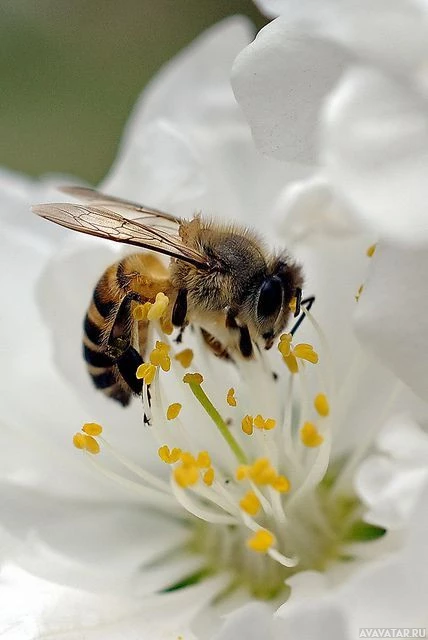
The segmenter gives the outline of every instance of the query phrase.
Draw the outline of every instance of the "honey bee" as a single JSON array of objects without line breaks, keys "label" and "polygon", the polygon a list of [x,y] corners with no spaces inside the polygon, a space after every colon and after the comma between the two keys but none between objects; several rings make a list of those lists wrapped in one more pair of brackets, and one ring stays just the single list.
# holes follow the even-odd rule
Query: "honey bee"
[{"label": "honey bee", "polygon": [[254,347],[269,349],[290,318],[290,302],[296,297],[296,317],[300,312],[303,278],[301,267],[284,252],[277,255],[269,253],[261,240],[254,232],[236,225],[224,225],[205,220],[198,214],[187,220],[83,187],[64,187],[63,191],[80,200],[85,204],[56,203],[36,205],[32,209],[38,215],[62,226],[87,234],[142,248],[171,257],[168,268],[151,252],[142,252],[128,255],[106,269],[96,285],[84,322],[83,353],[89,373],[95,386],[107,395],[125,406],[129,404],[132,394],[141,394],[143,381],[136,378],[137,367],[144,362],[148,330],[147,321],[135,321],[133,314],[136,305],[154,301],[160,291],[169,297],[168,318],[182,332],[189,322],[199,328],[206,344],[216,355],[230,360],[253,357]]}]

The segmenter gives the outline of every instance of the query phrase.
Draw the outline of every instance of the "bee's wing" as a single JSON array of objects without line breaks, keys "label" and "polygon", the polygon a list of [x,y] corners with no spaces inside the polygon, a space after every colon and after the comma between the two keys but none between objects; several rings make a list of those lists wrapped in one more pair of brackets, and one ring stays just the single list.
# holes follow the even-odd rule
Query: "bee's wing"
[{"label": "bee's wing", "polygon": [[207,259],[204,255],[184,244],[178,232],[179,222],[176,228],[176,233],[169,233],[151,224],[145,224],[136,220],[131,220],[117,212],[102,206],[94,206],[65,203],[50,203],[32,206],[33,211],[40,216],[60,225],[86,234],[108,239],[118,242],[146,248],[190,263],[200,268],[204,269],[208,267]]},{"label": "bee's wing", "polygon": [[152,227],[160,228],[166,231],[177,232],[180,224],[181,220],[174,215],[136,203],[99,192],[92,188],[76,186],[65,186],[60,188],[61,191],[96,207],[106,208],[122,215],[128,219],[135,220],[148,224]]}]

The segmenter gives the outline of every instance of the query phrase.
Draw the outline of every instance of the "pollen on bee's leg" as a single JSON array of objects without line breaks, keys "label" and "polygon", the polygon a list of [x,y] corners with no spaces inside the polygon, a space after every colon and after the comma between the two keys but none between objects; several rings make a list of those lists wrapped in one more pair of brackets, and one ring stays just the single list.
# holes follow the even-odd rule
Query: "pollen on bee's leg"
[{"label": "pollen on bee's leg", "polygon": [[275,537],[273,533],[266,529],[260,529],[250,538],[246,542],[248,548],[259,553],[265,553],[274,545],[276,541]]}]

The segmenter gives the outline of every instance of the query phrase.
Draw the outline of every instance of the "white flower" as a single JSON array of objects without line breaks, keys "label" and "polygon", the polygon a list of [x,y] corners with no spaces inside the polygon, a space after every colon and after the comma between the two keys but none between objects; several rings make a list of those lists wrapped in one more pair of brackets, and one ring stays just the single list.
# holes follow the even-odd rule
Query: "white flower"
[{"label": "white flower", "polygon": [[[2,587],[0,621],[7,639],[28,640],[46,635],[69,638],[207,638],[219,632],[221,614],[246,605],[229,619],[242,625],[234,637],[244,637],[254,611],[265,611],[271,625],[272,611],[288,597],[285,579],[292,587],[291,599],[280,610],[281,615],[304,596],[343,582],[399,541],[379,528],[397,524],[389,507],[392,493],[398,501],[399,526],[409,525],[411,508],[421,489],[420,477],[410,479],[400,463],[384,481],[382,494],[370,479],[370,460],[361,466],[386,420],[424,419],[428,410],[393,375],[362,352],[352,333],[351,319],[356,305],[355,294],[367,271],[367,236],[333,233],[329,215],[302,233],[290,220],[290,250],[305,266],[307,294],[317,294],[315,306],[290,343],[285,335],[273,354],[257,354],[254,361],[232,364],[217,360],[201,345],[199,333],[187,330],[179,347],[153,323],[151,345],[171,366],[157,369],[151,388],[151,408],[145,391],[145,411],[151,414],[151,427],[143,426],[140,400],[125,411],[92,389],[80,352],[82,320],[96,280],[118,254],[117,246],[61,230],[29,215],[29,204],[58,198],[49,182],[34,183],[5,172],[0,181],[3,222],[0,253],[8,303],[1,318],[2,334],[11,337],[3,353],[2,406],[2,509],[0,525],[6,533],[9,549]],[[280,202],[286,182],[304,176],[307,170],[258,157],[227,80],[234,57],[250,38],[245,24],[235,18],[209,31],[158,76],[136,109],[118,161],[102,189],[189,217],[195,210],[252,225],[272,238],[267,216]],[[101,423],[100,456],[71,449],[71,436],[84,423]],[[398,461],[406,433],[382,449]],[[189,370],[173,356],[186,347],[194,353]],[[177,418],[167,420],[168,407],[175,402],[183,406]],[[182,382],[185,372],[202,372],[203,382],[195,378]],[[389,332],[396,318],[385,316],[382,329]],[[414,437],[426,447],[426,436],[414,427]],[[256,596],[268,600],[268,605],[250,605]],[[410,446],[407,467],[413,463],[416,446]],[[369,509],[376,527],[364,521]],[[368,536],[381,537],[377,542],[362,541]],[[77,443],[88,443],[81,431]],[[426,473],[426,460],[420,460],[421,471]]]},{"label": "white flower", "polygon": [[[327,593],[320,590],[307,591],[304,599],[288,603],[280,608],[273,620],[270,611],[265,605],[252,603],[229,615],[222,630],[214,640],[232,640],[236,638],[265,638],[269,640],[279,640],[290,637],[304,638],[310,640],[353,640],[360,637],[381,637],[381,633],[390,633],[389,637],[425,637],[428,624],[426,597],[428,570],[426,554],[426,541],[428,533],[427,511],[428,485],[424,490],[414,510],[413,525],[400,552],[371,565],[352,577],[345,583]],[[365,636],[361,635],[363,629],[367,629]],[[316,582],[314,575],[312,581]]]},{"label": "white flower", "polygon": [[[333,187],[333,197],[346,202],[353,215],[372,225],[381,235],[414,240],[427,239],[428,225],[426,210],[428,157],[427,81],[428,27],[428,5],[422,0],[322,0],[259,0],[258,5],[270,16],[281,16],[262,29],[253,43],[239,56],[234,68],[234,86],[236,95],[250,122],[256,142],[262,151],[282,160],[318,163],[321,176]],[[309,183],[306,188],[313,195],[313,185]]]}]

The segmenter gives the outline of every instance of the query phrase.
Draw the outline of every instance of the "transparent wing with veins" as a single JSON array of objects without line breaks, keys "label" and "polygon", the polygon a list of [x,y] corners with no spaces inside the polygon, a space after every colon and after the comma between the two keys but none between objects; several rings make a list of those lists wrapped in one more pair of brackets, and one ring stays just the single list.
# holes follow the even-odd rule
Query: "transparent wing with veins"
[{"label": "transparent wing with veins", "polygon": [[101,194],[93,190],[81,187],[65,187],[64,191],[76,197],[89,200],[91,204],[51,203],[36,205],[32,208],[36,214],[57,224],[82,233],[148,249],[188,262],[203,269],[208,267],[206,256],[191,247],[184,244],[179,234],[181,220],[171,215],[124,200]]}]

